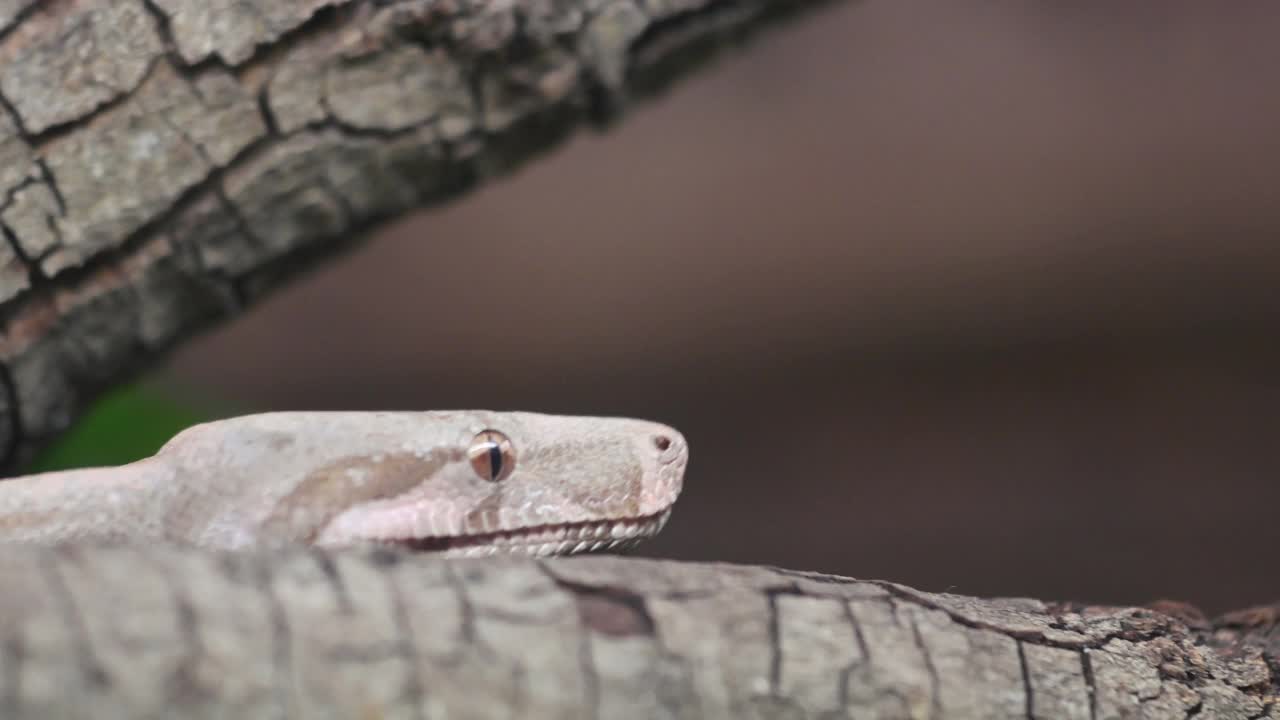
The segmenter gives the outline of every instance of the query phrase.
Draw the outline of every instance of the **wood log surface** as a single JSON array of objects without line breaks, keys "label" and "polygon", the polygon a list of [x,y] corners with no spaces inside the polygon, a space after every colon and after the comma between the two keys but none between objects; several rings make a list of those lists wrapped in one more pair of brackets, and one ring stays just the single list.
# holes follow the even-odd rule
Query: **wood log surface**
[{"label": "wood log surface", "polygon": [[983,599],[914,590],[903,585],[764,567],[596,556],[544,560],[512,559],[449,561],[382,550],[333,553],[215,554],[180,548],[70,547],[51,550],[0,548],[0,716],[7,718],[284,718],[1056,718],[1086,720],[1124,718],[1279,719],[1280,608],[1264,607],[1211,620],[1176,602],[1145,608],[1087,607],[1025,599]]}]

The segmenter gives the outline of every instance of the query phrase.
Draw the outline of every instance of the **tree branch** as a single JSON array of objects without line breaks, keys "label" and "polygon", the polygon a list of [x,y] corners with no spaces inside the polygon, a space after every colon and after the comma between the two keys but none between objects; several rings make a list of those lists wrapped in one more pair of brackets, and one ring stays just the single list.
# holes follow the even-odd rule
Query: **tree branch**
[{"label": "tree branch", "polygon": [[0,462],[12,470],[67,427],[95,393],[127,376],[193,332],[235,315],[310,261],[330,253],[380,221],[467,191],[556,144],[581,124],[604,124],[743,33],[798,7],[789,0],[527,0],[523,2],[322,0],[207,3],[202,0],[114,0],[96,3],[0,3],[0,427]]},{"label": "tree branch", "polygon": [[92,706],[95,718],[165,716],[180,707],[184,716],[398,717],[997,718],[1280,718],[1280,610],[1265,607],[1208,621],[1186,606],[1151,608],[1074,607],[1024,599],[985,600],[917,591],[906,586],[761,567],[668,562],[600,556],[549,560],[448,561],[381,550],[333,554],[219,555],[178,548],[71,548],[49,551],[0,548],[0,573],[25,581],[0,585],[0,710],[6,718],[69,716]]}]

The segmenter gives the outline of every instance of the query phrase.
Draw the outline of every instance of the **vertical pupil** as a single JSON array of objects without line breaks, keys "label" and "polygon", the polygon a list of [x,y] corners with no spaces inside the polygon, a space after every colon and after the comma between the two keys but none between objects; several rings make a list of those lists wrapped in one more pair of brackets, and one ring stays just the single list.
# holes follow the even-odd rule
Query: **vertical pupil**
[{"label": "vertical pupil", "polygon": [[503,467],[503,463],[502,452],[499,443],[491,441],[488,450],[488,458],[490,474],[490,480],[495,479],[501,476]]},{"label": "vertical pupil", "polygon": [[516,459],[511,442],[502,432],[493,430],[483,430],[476,434],[467,452],[468,459],[475,474],[486,480],[496,482],[507,476],[515,468]]}]

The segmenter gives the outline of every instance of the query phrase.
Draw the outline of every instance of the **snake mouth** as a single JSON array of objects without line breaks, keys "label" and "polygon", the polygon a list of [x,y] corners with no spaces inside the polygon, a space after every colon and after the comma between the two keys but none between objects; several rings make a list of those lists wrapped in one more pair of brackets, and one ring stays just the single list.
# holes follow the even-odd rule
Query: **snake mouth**
[{"label": "snake mouth", "polygon": [[385,539],[384,543],[413,551],[435,553],[455,557],[479,557],[502,554],[538,556],[559,555],[629,547],[657,533],[665,524],[672,512],[669,508],[652,515],[631,518],[539,525],[505,531],[452,536],[398,539]]}]

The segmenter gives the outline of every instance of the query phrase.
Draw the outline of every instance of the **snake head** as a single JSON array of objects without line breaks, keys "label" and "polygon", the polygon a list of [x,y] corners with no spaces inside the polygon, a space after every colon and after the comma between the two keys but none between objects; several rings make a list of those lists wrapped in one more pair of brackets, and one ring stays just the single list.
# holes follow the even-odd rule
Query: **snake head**
[{"label": "snake head", "polygon": [[[560,554],[630,545],[661,530],[681,489],[688,456],[687,442],[677,430],[659,423],[623,418],[575,417],[516,412],[454,411],[448,412],[363,414],[358,426],[341,412],[329,415],[332,427],[322,432],[311,422],[305,447],[292,452],[306,458],[289,492],[282,494],[262,522],[262,535],[330,547],[377,543],[452,555],[473,556],[499,553]],[[331,448],[321,440],[325,436],[334,437]]]}]

